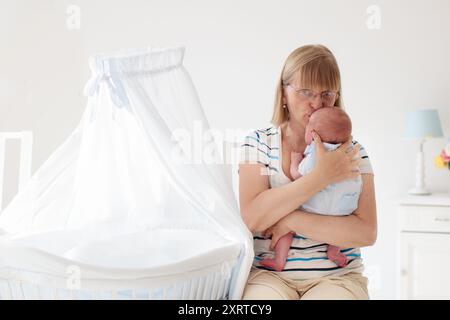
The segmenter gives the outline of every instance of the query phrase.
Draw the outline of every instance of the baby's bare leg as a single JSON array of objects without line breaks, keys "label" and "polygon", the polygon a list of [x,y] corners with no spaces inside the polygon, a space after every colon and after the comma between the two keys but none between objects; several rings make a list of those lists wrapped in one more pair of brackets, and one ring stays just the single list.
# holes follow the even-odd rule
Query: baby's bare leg
[{"label": "baby's bare leg", "polygon": [[328,259],[334,262],[340,267],[345,267],[347,264],[348,260],[346,256],[341,252],[339,247],[331,245],[328,245],[327,254]]},{"label": "baby's bare leg", "polygon": [[292,241],[294,234],[290,232],[279,239],[275,247],[275,258],[271,259],[263,259],[260,263],[261,265],[272,269],[278,272],[283,270],[287,260],[288,254]]}]

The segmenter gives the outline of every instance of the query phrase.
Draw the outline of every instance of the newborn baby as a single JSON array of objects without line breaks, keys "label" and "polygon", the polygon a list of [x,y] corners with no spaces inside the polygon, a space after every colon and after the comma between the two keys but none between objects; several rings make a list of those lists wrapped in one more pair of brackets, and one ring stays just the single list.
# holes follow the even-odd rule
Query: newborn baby
[{"label": "newborn baby", "polygon": [[[292,154],[290,170],[292,176],[295,179],[307,174],[314,168],[316,153],[315,143],[312,138],[312,130],[316,131],[323,141],[324,147],[328,150],[334,150],[351,138],[352,123],[349,117],[341,108],[333,107],[326,107],[315,111],[311,116],[305,131],[305,140],[308,145],[304,151],[303,160],[301,154]],[[356,179],[351,179],[329,185],[317,193],[300,207],[301,210],[318,214],[339,216],[352,214],[357,207],[359,198],[362,188],[362,181],[360,176]],[[260,263],[261,265],[275,270],[279,272],[283,270],[285,265],[294,234],[289,233],[279,239],[275,247],[275,259],[263,259]],[[347,264],[347,257],[342,253],[338,247],[332,245],[328,245],[327,252],[327,258],[334,262],[340,267],[345,267]]]}]

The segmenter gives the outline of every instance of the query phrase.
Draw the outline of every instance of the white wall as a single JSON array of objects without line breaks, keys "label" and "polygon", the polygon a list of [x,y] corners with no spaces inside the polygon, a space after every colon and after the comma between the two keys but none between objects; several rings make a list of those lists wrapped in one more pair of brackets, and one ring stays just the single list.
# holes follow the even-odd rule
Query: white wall
[{"label": "white wall", "polygon": [[[438,108],[446,135],[450,135],[450,36],[450,0],[396,0],[375,1],[358,0],[282,1],[130,0],[52,0],[20,0],[12,1],[0,0],[0,131],[19,130],[33,130],[35,137],[33,172],[37,169],[55,148],[64,140],[79,121],[86,99],[82,95],[82,88],[89,75],[87,57],[93,53],[146,45],[169,46],[182,44],[186,46],[185,64],[193,79],[212,126],[220,129],[264,127],[270,119],[275,84],[285,58],[296,47],[310,43],[321,43],[330,47],[337,57],[343,78],[344,101],[354,123],[354,137],[366,147],[372,160],[376,176],[379,233],[376,245],[363,250],[367,271],[371,275],[371,298],[394,298],[394,281],[396,201],[414,182],[416,144],[402,139],[402,119],[405,111],[425,107]],[[450,191],[450,172],[433,168],[432,158],[444,144],[444,138],[426,143],[427,183],[434,190]],[[370,5],[378,5],[381,10],[381,29],[369,30],[366,23],[369,16],[366,11]],[[68,30],[66,8],[73,4],[81,9],[80,29]],[[12,198],[15,182],[8,175],[6,198]]]}]

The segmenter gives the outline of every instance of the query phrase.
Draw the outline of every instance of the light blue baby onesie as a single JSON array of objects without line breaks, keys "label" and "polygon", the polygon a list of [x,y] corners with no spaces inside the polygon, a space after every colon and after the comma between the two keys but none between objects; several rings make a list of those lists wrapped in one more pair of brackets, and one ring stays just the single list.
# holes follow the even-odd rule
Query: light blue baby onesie
[{"label": "light blue baby onesie", "polygon": [[[355,179],[351,179],[328,185],[327,187],[321,190],[313,196],[301,206],[301,209],[305,211],[319,214],[339,216],[352,214],[358,205],[359,196],[362,190],[362,183],[361,174]],[[303,160],[299,163],[299,171],[302,176],[306,175],[314,168],[316,157],[316,146],[315,142],[313,142],[306,147]],[[337,144],[323,143],[327,150],[333,150],[339,147],[342,144]]]}]

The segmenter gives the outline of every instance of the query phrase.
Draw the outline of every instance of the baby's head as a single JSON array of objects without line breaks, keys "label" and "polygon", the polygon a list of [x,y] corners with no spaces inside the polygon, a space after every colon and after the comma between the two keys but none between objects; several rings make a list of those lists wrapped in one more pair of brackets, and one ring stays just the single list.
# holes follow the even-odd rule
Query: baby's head
[{"label": "baby's head", "polygon": [[334,144],[343,143],[349,140],[351,136],[352,126],[351,120],[347,114],[342,108],[336,107],[325,107],[319,109],[311,114],[310,118],[305,131],[305,140],[308,145],[312,142],[313,138],[311,133],[313,130],[317,132],[323,142],[332,143]]}]

